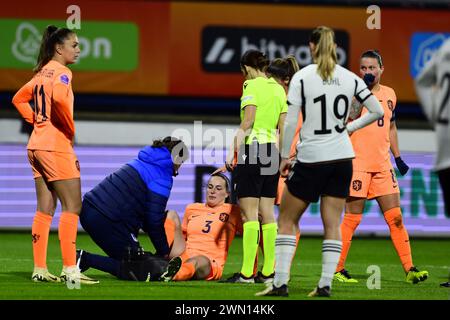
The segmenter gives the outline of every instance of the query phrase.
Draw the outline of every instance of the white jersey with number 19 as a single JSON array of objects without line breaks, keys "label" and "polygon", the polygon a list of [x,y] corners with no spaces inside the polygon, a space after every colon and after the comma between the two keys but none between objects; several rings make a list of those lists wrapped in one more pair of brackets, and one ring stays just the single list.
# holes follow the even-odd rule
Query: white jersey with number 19
[{"label": "white jersey with number 19", "polygon": [[[298,116],[301,109],[303,120],[303,125],[300,132],[300,142],[297,146],[297,159],[304,163],[315,163],[354,158],[354,153],[348,132],[352,132],[374,121],[383,115],[383,109],[367,87],[363,80],[348,70],[338,65],[335,66],[331,79],[324,81],[317,72],[317,64],[312,64],[297,72],[293,77],[289,87],[288,98],[289,107],[283,139],[282,152],[282,158],[288,158],[289,147],[293,138]],[[365,115],[349,124],[347,122],[351,102],[353,97],[366,106],[369,112]]]}]

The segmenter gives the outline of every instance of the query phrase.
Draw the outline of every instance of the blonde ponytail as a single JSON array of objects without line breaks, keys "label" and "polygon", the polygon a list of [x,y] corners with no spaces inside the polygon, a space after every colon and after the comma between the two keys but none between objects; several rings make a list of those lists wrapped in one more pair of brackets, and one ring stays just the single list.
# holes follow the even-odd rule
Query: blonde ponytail
[{"label": "blonde ponytail", "polygon": [[335,44],[334,31],[330,28],[324,26],[316,27],[311,36],[311,42],[314,43],[315,47],[313,54],[314,62],[318,65],[317,70],[320,76],[324,80],[329,80],[331,79],[336,65],[337,59],[336,49]]}]

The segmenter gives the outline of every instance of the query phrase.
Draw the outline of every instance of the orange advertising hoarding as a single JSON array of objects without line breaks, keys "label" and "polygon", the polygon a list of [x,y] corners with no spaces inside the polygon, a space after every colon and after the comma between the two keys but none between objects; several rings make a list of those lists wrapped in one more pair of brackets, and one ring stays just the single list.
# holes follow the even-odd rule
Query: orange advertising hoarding
[{"label": "orange advertising hoarding", "polygon": [[[265,51],[270,56],[279,56],[293,52],[302,64],[308,62],[307,37],[311,29],[319,25],[328,25],[336,30],[339,60],[353,71],[357,73],[359,56],[364,50],[377,48],[383,56],[385,68],[382,80],[385,84],[394,88],[400,102],[417,102],[410,70],[411,50],[411,39],[417,32],[440,33],[450,32],[450,12],[442,10],[429,10],[381,8],[381,29],[368,30],[366,22],[370,15],[364,7],[347,7],[230,3],[147,1],[78,1],[81,12],[81,30],[77,31],[85,54],[78,65],[74,66],[74,87],[77,92],[84,93],[137,94],[147,95],[209,97],[238,97],[241,92],[242,77],[239,72],[238,58],[245,48],[257,48]],[[45,0],[38,3],[34,1],[22,1],[18,4],[10,3],[2,4],[0,15],[0,37],[9,41],[2,41],[0,53],[7,56],[0,65],[0,91],[14,91],[30,78],[32,66],[23,52],[29,52],[33,47],[25,47],[27,36],[17,31],[26,29],[23,24],[28,22],[34,29],[34,47],[38,33],[48,21],[64,24],[69,15],[66,11],[73,1],[52,2]],[[9,48],[22,48],[21,56],[13,55]]]},{"label": "orange advertising hoarding", "polygon": [[[137,47],[136,66],[133,70],[116,71],[116,66],[124,61],[115,62],[109,70],[99,71],[95,68],[95,58],[100,64],[103,57],[87,57],[94,66],[91,70],[74,71],[74,91],[81,93],[145,94],[154,95],[167,94],[168,83],[169,49],[169,35],[170,7],[168,3],[160,2],[150,3],[146,2],[108,1],[77,1],[81,14],[81,30],[77,30],[78,37],[86,40],[86,45],[81,47],[82,52],[89,46],[93,50],[94,39],[84,36],[91,31],[85,25],[92,23],[96,24],[98,39],[112,42],[112,58],[115,54],[114,47],[127,52],[128,37],[126,33],[111,41],[115,34],[111,34],[111,23],[115,26],[126,23],[133,26],[138,38]],[[59,27],[63,26],[70,15],[66,12],[68,7],[74,4],[74,1],[26,1],[2,3],[2,8],[0,12],[0,24],[14,20],[21,20],[36,25],[41,20],[51,20],[56,22]],[[32,65],[27,68],[0,67],[0,90],[14,91],[26,82],[32,75]],[[0,27],[1,40],[20,29],[18,27],[4,35],[1,33],[10,31]],[[12,43],[2,42],[1,46],[12,47]],[[79,65],[83,64],[82,58]]]},{"label": "orange advertising hoarding", "polygon": [[[170,94],[188,95],[197,94],[213,96],[231,96],[239,94],[242,77],[238,74],[233,75],[207,72],[201,66],[201,40],[202,30],[210,26],[238,26],[242,28],[272,28],[309,30],[319,25],[325,25],[347,32],[349,37],[348,66],[352,71],[357,72],[359,67],[359,57],[366,49],[378,49],[383,57],[385,68],[382,80],[385,84],[394,88],[400,101],[415,102],[416,98],[409,66],[411,37],[416,32],[450,32],[450,11],[416,10],[381,8],[381,29],[368,30],[366,23],[369,16],[365,7],[328,7],[291,5],[205,4],[178,3],[171,6],[171,40],[170,61],[183,61],[183,64],[171,64],[170,69]],[[189,32],[183,32],[189,25]]]}]

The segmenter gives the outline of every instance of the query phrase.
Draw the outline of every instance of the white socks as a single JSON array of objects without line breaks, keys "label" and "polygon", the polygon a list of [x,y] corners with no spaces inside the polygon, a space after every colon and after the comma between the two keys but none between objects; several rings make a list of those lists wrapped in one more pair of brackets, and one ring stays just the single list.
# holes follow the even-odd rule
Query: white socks
[{"label": "white socks", "polygon": [[296,235],[288,235],[278,234],[276,238],[275,249],[275,271],[274,286],[280,287],[284,284],[288,284],[290,273],[291,263],[296,251]]},{"label": "white socks", "polygon": [[320,280],[318,286],[321,288],[327,286],[331,287],[332,280],[339,260],[342,248],[342,241],[336,240],[324,240],[322,247],[322,272]]}]

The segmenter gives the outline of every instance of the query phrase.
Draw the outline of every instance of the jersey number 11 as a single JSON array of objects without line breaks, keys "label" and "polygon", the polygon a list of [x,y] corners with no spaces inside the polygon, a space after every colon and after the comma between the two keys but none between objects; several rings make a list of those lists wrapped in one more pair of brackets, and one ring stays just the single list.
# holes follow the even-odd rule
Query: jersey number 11
[{"label": "jersey number 11", "polygon": [[[40,86],[40,89],[38,89],[38,85],[37,84],[34,88],[33,93],[35,117],[35,118],[37,122],[39,112],[41,112],[42,117],[42,121],[46,121],[47,119],[46,110],[46,106],[45,93],[43,85]],[[41,106],[39,106],[39,95],[41,98]]]}]

